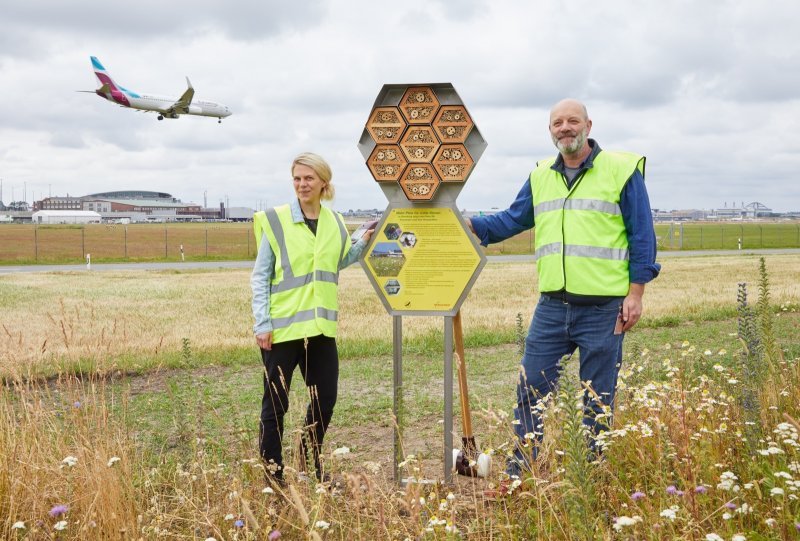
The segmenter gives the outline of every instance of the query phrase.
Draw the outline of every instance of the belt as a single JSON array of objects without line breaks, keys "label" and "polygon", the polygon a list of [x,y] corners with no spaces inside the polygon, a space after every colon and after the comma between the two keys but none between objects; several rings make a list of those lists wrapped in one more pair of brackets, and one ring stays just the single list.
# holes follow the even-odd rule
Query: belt
[{"label": "belt", "polygon": [[560,291],[558,292],[553,292],[541,293],[541,295],[563,303],[581,306],[592,306],[604,304],[616,299],[620,299],[624,297],[608,296],[588,296],[572,294],[565,291]]}]

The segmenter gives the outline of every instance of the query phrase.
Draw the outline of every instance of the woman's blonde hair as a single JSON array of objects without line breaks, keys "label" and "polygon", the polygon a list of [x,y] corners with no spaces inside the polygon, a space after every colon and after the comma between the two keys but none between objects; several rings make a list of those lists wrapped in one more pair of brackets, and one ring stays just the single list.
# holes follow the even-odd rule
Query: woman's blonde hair
[{"label": "woman's blonde hair", "polygon": [[296,165],[303,165],[311,168],[324,183],[321,193],[321,200],[332,200],[335,194],[335,190],[332,184],[332,171],[329,165],[324,158],[314,153],[308,152],[304,152],[297,156],[293,161],[291,167],[291,173],[294,174],[294,169]]}]

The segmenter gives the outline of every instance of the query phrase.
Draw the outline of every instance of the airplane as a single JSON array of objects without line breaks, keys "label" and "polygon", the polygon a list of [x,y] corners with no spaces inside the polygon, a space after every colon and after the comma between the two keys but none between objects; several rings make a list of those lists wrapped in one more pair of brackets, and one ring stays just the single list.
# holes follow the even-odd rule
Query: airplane
[{"label": "airplane", "polygon": [[83,92],[92,92],[109,101],[115,102],[121,106],[135,109],[146,112],[158,112],[158,121],[168,118],[177,119],[180,114],[216,117],[220,124],[222,119],[231,115],[232,111],[225,105],[208,101],[194,100],[194,90],[187,76],[186,79],[188,87],[178,99],[150,94],[138,93],[125,88],[115,83],[108,72],[96,57],[90,56],[94,72],[102,86],[94,91],[79,91]]}]

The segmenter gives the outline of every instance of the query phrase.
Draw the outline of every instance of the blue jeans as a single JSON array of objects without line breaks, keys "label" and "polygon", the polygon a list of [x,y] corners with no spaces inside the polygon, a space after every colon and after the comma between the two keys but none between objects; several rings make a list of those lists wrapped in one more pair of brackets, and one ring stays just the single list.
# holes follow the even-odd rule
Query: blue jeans
[{"label": "blue jeans", "polygon": [[[514,428],[519,440],[513,459],[508,462],[508,474],[519,474],[520,468],[536,457],[538,445],[543,437],[542,417],[536,407],[541,398],[555,390],[561,371],[560,360],[579,348],[580,356],[579,376],[582,382],[590,381],[594,393],[584,392],[584,423],[594,435],[609,428],[611,421],[610,415],[622,357],[623,334],[617,335],[613,333],[622,302],[622,298],[596,305],[574,305],[542,294],[536,308],[526,340],[521,372],[517,388],[517,403]],[[607,416],[596,418],[606,409]],[[597,451],[591,441],[592,451]]]}]

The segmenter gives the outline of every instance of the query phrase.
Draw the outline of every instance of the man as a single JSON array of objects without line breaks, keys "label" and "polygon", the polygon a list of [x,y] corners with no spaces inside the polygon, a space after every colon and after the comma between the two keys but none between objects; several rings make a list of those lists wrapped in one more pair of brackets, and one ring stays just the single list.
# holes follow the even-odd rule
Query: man
[{"label": "man", "polygon": [[515,410],[515,431],[519,439],[514,455],[508,462],[507,474],[518,477],[530,457],[535,458],[543,433],[538,401],[553,390],[558,380],[560,359],[580,349],[580,379],[592,389],[584,394],[584,423],[596,434],[608,428],[622,354],[623,335],[641,319],[644,285],[658,275],[661,266],[655,262],[656,242],[648,197],[644,183],[644,157],[628,153],[604,151],[589,135],[592,125],[584,105],[575,99],[565,99],[555,105],[550,114],[549,130],[559,156],[538,163],[510,207],[498,214],[473,218],[468,224],[484,246],[502,241],[536,225],[535,244],[540,296],[526,340]]}]

